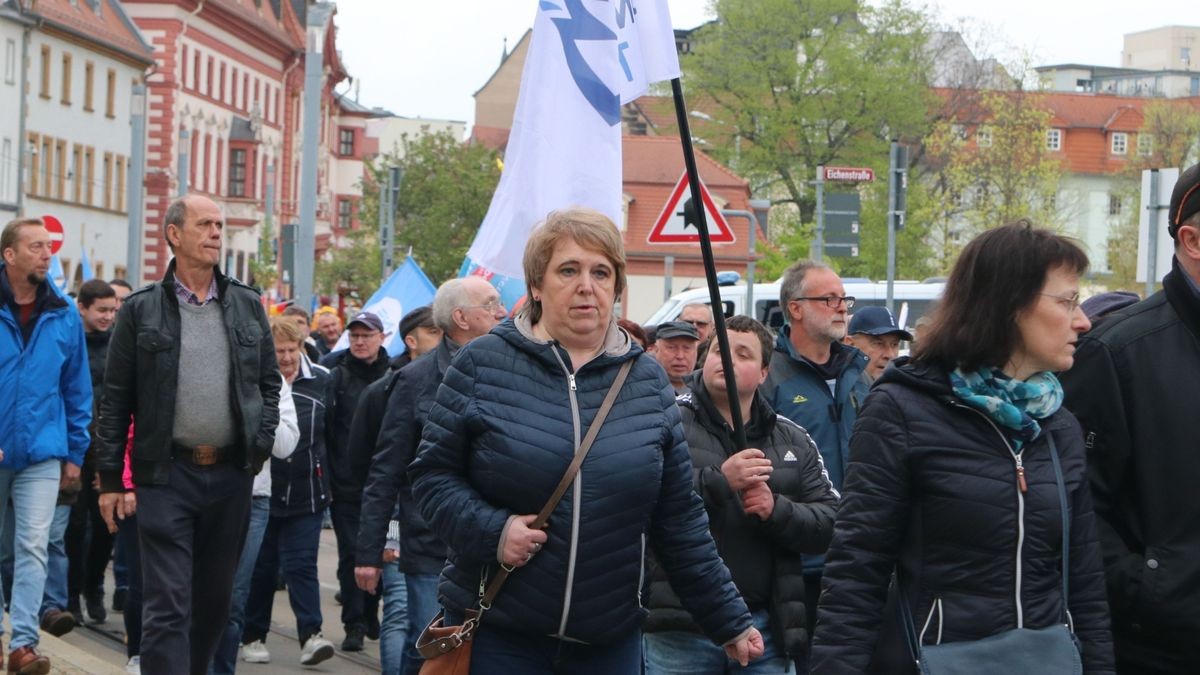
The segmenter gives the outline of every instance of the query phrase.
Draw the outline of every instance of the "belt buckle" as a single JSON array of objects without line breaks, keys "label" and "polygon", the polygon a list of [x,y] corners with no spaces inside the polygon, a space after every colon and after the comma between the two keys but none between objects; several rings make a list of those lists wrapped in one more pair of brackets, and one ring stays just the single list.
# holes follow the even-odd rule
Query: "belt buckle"
[{"label": "belt buckle", "polygon": [[199,445],[194,448],[192,453],[193,457],[193,463],[200,466],[206,466],[214,464],[218,461],[218,447],[210,445]]}]

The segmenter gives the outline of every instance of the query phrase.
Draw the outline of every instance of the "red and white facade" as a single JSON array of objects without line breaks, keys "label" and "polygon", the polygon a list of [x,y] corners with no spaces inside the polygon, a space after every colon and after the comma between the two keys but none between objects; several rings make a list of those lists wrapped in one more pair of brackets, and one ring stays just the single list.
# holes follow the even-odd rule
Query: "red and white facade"
[{"label": "red and white facade", "polygon": [[[298,222],[305,36],[304,21],[291,2],[272,3],[244,0],[125,0],[124,7],[153,48],[157,66],[147,78],[148,127],[143,272],[145,282],[161,277],[171,256],[161,233],[168,204],[184,191],[180,183],[180,153],[186,153],[187,192],[209,196],[221,206],[226,216],[226,255],[223,266],[230,275],[249,281],[249,265],[258,254],[261,225],[269,209],[275,237],[281,224]],[[332,160],[341,110],[332,89],[348,76],[338,60],[331,18],[324,51],[326,76],[323,90],[317,223],[318,256],[333,232],[336,200],[344,192],[356,197],[363,165]],[[274,200],[270,206],[266,202],[273,169]],[[339,175],[355,173],[355,180],[344,185]]]}]

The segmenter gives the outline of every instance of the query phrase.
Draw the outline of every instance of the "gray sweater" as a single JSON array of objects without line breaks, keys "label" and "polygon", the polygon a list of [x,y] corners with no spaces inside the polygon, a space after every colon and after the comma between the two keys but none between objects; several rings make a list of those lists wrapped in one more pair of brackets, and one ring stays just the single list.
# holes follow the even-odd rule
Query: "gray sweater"
[{"label": "gray sweater", "polygon": [[235,427],[232,415],[230,349],[228,333],[224,323],[222,307],[219,302],[211,302],[201,307],[179,302],[181,325],[181,341],[173,433],[173,441],[184,446],[210,445],[221,447],[232,445],[235,441]]}]

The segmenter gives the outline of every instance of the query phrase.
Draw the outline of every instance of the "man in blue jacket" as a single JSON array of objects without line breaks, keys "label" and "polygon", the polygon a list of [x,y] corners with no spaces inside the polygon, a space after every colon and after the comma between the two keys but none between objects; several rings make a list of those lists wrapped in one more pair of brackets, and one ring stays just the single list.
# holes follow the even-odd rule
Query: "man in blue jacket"
[{"label": "man in blue jacket", "polygon": [[[813,261],[800,261],[787,269],[781,283],[780,306],[786,319],[777,341],[767,380],[761,390],[771,407],[806,430],[818,448],[834,488],[841,492],[847,464],[851,431],[868,387],[862,376],[868,357],[855,348],[841,343],[847,332],[847,315],[855,300],[846,296],[841,278],[829,266]],[[819,595],[823,556],[806,556],[804,560],[804,579],[807,598],[808,626],[814,626]]]},{"label": "man in blue jacket", "polygon": [[49,533],[60,485],[79,480],[80,468],[89,444],[88,426],[92,416],[92,391],[84,332],[78,313],[47,278],[51,257],[51,238],[40,219],[19,219],[6,224],[0,237],[0,373],[0,520],[11,498],[16,526],[14,577],[9,605],[12,634],[7,668],[9,672],[49,672],[49,659],[38,653],[38,614],[46,581]]}]

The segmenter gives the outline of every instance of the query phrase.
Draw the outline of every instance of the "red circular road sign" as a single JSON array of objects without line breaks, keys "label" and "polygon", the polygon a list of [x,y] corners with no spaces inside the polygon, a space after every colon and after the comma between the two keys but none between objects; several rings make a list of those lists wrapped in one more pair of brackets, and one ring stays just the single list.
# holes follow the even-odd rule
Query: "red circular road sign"
[{"label": "red circular road sign", "polygon": [[56,255],[62,247],[64,240],[64,227],[60,220],[53,216],[49,215],[42,216],[43,223],[50,235],[51,243],[51,254]]}]

